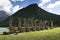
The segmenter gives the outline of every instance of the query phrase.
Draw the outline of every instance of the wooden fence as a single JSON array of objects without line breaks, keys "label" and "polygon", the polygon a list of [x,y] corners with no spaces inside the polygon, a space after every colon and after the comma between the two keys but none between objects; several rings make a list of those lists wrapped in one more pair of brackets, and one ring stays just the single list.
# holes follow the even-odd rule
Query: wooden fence
[{"label": "wooden fence", "polygon": [[53,21],[45,21],[37,19],[31,18],[23,18],[23,28],[22,25],[22,19],[20,18],[18,18],[18,27],[16,29],[15,26],[11,26],[13,25],[12,21],[13,23],[13,17],[10,17],[9,22],[9,32],[12,32],[13,33],[17,31],[18,32],[25,32],[23,31],[27,32],[32,31],[37,31],[46,29],[51,28],[52,30],[53,26]]}]

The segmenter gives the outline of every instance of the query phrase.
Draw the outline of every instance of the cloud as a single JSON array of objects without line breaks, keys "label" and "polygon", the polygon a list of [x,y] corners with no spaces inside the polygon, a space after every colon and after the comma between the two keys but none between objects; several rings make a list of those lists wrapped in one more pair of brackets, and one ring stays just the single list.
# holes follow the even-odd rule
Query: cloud
[{"label": "cloud", "polygon": [[52,0],[40,0],[41,3],[38,4],[39,8],[40,7],[47,3],[51,1]]},{"label": "cloud", "polygon": [[60,1],[56,1],[54,4],[50,4],[46,7],[49,8],[54,8],[60,5]]},{"label": "cloud", "polygon": [[21,2],[25,0],[18,0],[16,1],[21,1]]},{"label": "cloud", "polygon": [[12,7],[13,6],[9,0],[5,0],[4,2],[4,0],[0,0],[0,10],[4,10],[9,13],[12,11],[10,10]]},{"label": "cloud", "polygon": [[[0,0],[0,10],[3,10],[7,12],[8,13],[12,14],[19,10],[20,9],[24,8],[19,6],[20,5],[12,6],[14,5],[10,2],[12,1],[7,0],[3,1],[5,0]],[[14,1],[15,0],[13,0],[13,1]],[[21,0],[21,1],[22,1],[23,0]]]},{"label": "cloud", "polygon": [[21,1],[22,2],[26,0],[12,0],[10,1],[16,2],[17,1]]},{"label": "cloud", "polygon": [[19,7],[19,5],[16,5],[16,6],[12,8],[14,13],[19,10],[23,8],[24,7]]},{"label": "cloud", "polygon": [[47,11],[50,10],[48,11],[54,14],[59,15],[60,15],[60,12],[58,12],[53,9],[48,9]]},{"label": "cloud", "polygon": [[12,0],[10,1],[16,2],[16,0]]}]

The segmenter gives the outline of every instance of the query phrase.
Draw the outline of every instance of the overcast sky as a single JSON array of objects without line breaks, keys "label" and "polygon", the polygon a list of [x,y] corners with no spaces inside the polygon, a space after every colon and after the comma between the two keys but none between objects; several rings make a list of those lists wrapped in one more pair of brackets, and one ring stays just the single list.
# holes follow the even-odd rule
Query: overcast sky
[{"label": "overcast sky", "polygon": [[38,4],[38,6],[49,12],[59,15],[60,15],[60,0],[0,0],[0,10],[3,10],[11,14],[12,14],[19,10],[20,9],[21,9],[31,4],[36,3]]}]

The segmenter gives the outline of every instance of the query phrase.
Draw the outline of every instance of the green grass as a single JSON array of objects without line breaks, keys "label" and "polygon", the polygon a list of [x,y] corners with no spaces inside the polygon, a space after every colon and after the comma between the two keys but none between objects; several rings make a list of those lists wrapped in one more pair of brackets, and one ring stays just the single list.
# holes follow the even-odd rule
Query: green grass
[{"label": "green grass", "polygon": [[20,33],[16,35],[12,34],[8,35],[0,35],[0,40],[60,40],[60,27],[51,29],[47,30],[39,31],[32,32],[28,32]]}]

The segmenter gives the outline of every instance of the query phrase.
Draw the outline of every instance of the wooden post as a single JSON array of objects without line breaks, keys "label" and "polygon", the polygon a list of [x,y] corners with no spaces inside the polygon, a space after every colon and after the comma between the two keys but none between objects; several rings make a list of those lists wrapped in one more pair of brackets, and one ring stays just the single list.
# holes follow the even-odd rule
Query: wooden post
[{"label": "wooden post", "polygon": [[44,21],[42,20],[40,20],[40,29],[43,30],[44,28]]},{"label": "wooden post", "polygon": [[53,27],[53,21],[51,21],[51,25],[50,29],[54,28]]},{"label": "wooden post", "polygon": [[28,31],[30,31],[31,27],[30,29],[30,17],[29,19],[28,17],[27,22]]},{"label": "wooden post", "polygon": [[46,21],[42,21],[42,25],[44,26],[42,28],[44,31],[45,27],[45,23],[44,22]]},{"label": "wooden post", "polygon": [[48,21],[43,22],[45,23],[45,29],[48,29],[49,26],[47,25],[49,25],[48,22]]},{"label": "wooden post", "polygon": [[32,29],[30,30],[35,31],[34,23],[34,19],[32,17],[31,20],[31,25]]},{"label": "wooden post", "polygon": [[30,19],[28,18],[27,20],[28,24],[27,22],[28,25],[26,26],[30,27]]},{"label": "wooden post", "polygon": [[13,17],[10,17],[9,20],[9,31],[10,33],[14,33],[15,32],[15,28],[12,23],[13,21]]},{"label": "wooden post", "polygon": [[18,32],[22,32],[21,23],[21,18],[18,18]]},{"label": "wooden post", "polygon": [[9,27],[12,27],[13,18],[11,17],[9,17]]},{"label": "wooden post", "polygon": [[27,22],[26,18],[22,19],[24,20],[24,26],[26,30],[25,32],[29,32]]},{"label": "wooden post", "polygon": [[37,19],[33,22],[35,22],[35,26],[37,31],[41,30],[40,29],[38,22],[40,20]]}]

